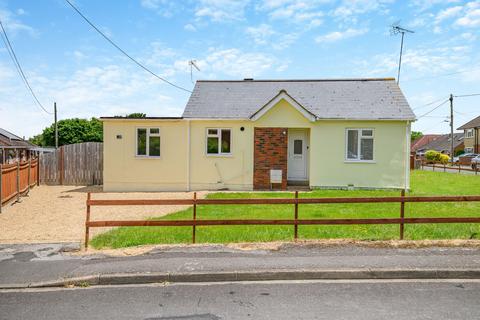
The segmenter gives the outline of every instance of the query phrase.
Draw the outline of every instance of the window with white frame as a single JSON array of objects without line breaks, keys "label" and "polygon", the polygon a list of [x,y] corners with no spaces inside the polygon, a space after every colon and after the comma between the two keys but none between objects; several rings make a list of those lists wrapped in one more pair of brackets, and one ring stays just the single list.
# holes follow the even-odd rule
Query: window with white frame
[{"label": "window with white frame", "polygon": [[160,157],[160,128],[136,128],[136,155],[142,157]]},{"label": "window with white frame", "polygon": [[470,138],[474,137],[474,129],[467,129],[465,135],[466,138]]},{"label": "window with white frame", "polygon": [[374,135],[374,129],[346,129],[346,160],[351,161],[373,161]]},{"label": "window with white frame", "polygon": [[206,149],[207,155],[231,155],[231,129],[217,128],[207,128],[206,145]]},{"label": "window with white frame", "polygon": [[467,153],[473,153],[473,147],[466,147],[465,149],[464,147],[464,152]]}]

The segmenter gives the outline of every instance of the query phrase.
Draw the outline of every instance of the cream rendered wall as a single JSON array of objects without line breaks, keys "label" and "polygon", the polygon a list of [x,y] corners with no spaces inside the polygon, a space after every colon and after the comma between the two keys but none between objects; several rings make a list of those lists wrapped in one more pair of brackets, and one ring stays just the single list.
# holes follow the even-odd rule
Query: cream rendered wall
[{"label": "cream rendered wall", "polygon": [[[246,120],[242,121],[220,120],[215,121],[191,120],[191,190],[215,190],[227,188],[234,190],[251,190],[253,186],[253,127],[252,122]],[[231,129],[231,155],[207,155],[206,150],[206,132],[207,128],[227,128]],[[242,126],[245,131],[240,131]]]},{"label": "cream rendered wall", "polygon": [[[309,130],[309,179],[311,187],[345,187],[352,184],[356,187],[381,188],[408,188],[408,140],[410,126],[407,121],[344,121],[324,120],[311,122],[285,100],[282,100],[256,121],[242,120],[119,120],[104,120],[104,191],[216,190],[226,188],[233,190],[251,190],[253,186],[253,177],[254,127],[271,127],[304,128]],[[346,128],[371,128],[375,130],[373,163],[352,163],[345,161],[345,144]],[[135,131],[137,127],[160,127],[161,141],[161,157],[157,159],[140,158],[135,156]],[[224,156],[206,155],[206,128],[230,128],[232,132],[232,154]],[[118,134],[122,135],[122,139],[115,139]],[[190,161],[187,159],[190,151]],[[239,130],[244,126],[244,131]]]},{"label": "cream rendered wall", "polygon": [[[310,185],[321,187],[344,187],[351,184],[355,187],[378,188],[409,188],[408,175],[409,177],[408,154],[409,124],[405,121],[318,121],[311,132],[310,165]],[[374,128],[374,161],[370,163],[360,162],[350,162],[345,160],[346,128]]]},{"label": "cream rendered wall", "polygon": [[[323,120],[311,122],[285,100],[281,100],[253,124],[257,127],[271,127],[304,128],[310,131],[309,152],[308,157],[310,187],[345,187],[352,184],[356,187],[377,188],[400,188],[409,187],[408,182],[409,169],[406,165],[407,161],[406,157],[407,144],[407,131],[410,125],[405,121],[345,121]],[[345,161],[346,133],[346,128],[374,128],[374,162],[370,163],[354,162]]]},{"label": "cream rendered wall", "polygon": [[[172,191],[187,190],[187,181],[188,125],[187,121],[157,120],[103,120],[104,132],[104,191]],[[161,136],[160,147],[160,158],[144,158],[135,156],[136,152],[136,131],[137,127],[159,127]],[[117,139],[116,135],[121,135],[123,139]]]}]

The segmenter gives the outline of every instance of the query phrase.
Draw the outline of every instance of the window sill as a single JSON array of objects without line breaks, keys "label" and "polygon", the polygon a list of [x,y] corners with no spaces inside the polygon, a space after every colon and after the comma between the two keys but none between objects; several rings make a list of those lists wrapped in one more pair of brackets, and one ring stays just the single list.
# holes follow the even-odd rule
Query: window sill
[{"label": "window sill", "polygon": [[138,159],[159,159],[162,157],[160,156],[149,156],[135,155],[135,158]]},{"label": "window sill", "polygon": [[372,164],[376,164],[376,161],[374,160],[345,160],[344,163],[363,163]]},{"label": "window sill", "polygon": [[233,157],[233,154],[206,154],[206,157],[211,157],[215,158],[222,157],[229,158]]}]

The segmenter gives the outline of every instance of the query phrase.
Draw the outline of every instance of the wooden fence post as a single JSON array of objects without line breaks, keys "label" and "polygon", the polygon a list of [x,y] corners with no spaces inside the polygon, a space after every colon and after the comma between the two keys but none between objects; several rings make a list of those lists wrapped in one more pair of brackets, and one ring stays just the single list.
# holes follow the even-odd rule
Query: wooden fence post
[{"label": "wooden fence post", "polygon": [[59,152],[59,158],[60,176],[59,174],[60,185],[63,185],[64,171],[64,148],[65,147],[61,146]]},{"label": "wooden fence post", "polygon": [[31,178],[31,159],[28,160],[28,164],[27,181],[27,194],[28,194],[30,190]]},{"label": "wooden fence post", "polygon": [[40,184],[40,154],[38,154],[37,157],[37,186],[41,185]]},{"label": "wooden fence post", "polygon": [[294,229],[294,240],[296,241],[298,238],[298,191],[295,191],[295,200],[296,198],[295,205],[294,218],[295,222]]},{"label": "wooden fence post", "polygon": [[197,194],[198,193],[194,192],[193,197],[193,216],[194,224],[192,227],[192,243],[196,244],[196,227],[195,223],[196,219],[196,208],[197,204],[196,200],[197,198]]},{"label": "wooden fence post", "polygon": [[16,202],[20,202],[20,162],[18,159],[17,163],[16,176],[16,194],[17,198]]},{"label": "wooden fence post", "polygon": [[0,163],[0,213],[2,213],[2,206],[3,202],[2,193],[2,186],[3,182],[2,178],[3,170],[2,163]]},{"label": "wooden fence post", "polygon": [[458,172],[461,173],[461,166],[459,161],[458,164]]},{"label": "wooden fence post", "polygon": [[400,216],[401,220],[400,227],[400,240],[403,240],[404,238],[404,222],[405,204],[405,190],[404,188],[401,192],[401,197]]},{"label": "wooden fence post", "polygon": [[89,202],[91,198],[91,193],[89,192],[87,193],[86,212],[86,217],[85,228],[86,226],[85,233],[85,250],[89,249],[88,248],[89,238],[89,231],[90,213],[90,206]]}]

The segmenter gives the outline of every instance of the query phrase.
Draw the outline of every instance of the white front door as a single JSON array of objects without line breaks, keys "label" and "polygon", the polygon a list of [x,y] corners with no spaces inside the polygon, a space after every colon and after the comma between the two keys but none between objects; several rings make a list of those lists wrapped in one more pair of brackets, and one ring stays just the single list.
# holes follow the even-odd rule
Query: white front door
[{"label": "white front door", "polygon": [[304,129],[288,129],[288,164],[287,179],[295,181],[303,181],[308,180],[307,167],[307,158],[308,160],[307,152],[308,148],[307,143],[307,131]]}]

